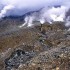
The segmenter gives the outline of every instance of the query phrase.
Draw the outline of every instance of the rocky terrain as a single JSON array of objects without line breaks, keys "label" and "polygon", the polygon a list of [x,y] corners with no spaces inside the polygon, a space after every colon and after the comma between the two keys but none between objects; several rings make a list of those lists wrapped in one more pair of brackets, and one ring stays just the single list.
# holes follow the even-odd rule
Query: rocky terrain
[{"label": "rocky terrain", "polygon": [[[70,32],[68,28],[66,27],[65,26],[62,22],[52,22],[55,24],[50,24],[46,23],[41,25],[38,25],[34,27],[28,28],[24,28],[24,27],[20,29],[16,28],[18,29],[14,31],[12,29],[12,31],[5,26],[7,28],[2,31],[3,28],[0,28],[0,55],[0,70],[70,70]],[[0,23],[2,23],[1,21]]]}]

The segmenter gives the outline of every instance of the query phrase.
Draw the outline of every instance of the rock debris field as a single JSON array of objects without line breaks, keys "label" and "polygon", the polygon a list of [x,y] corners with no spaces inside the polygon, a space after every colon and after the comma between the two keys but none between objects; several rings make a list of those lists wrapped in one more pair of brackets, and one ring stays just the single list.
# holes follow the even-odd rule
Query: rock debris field
[{"label": "rock debris field", "polygon": [[[70,33],[69,28],[64,26],[61,22],[57,22],[53,24],[44,23],[46,24],[39,25],[29,28],[24,28],[24,27],[15,31],[9,31],[1,33],[0,34],[0,70],[70,70]],[[1,32],[1,27],[0,30]]]}]

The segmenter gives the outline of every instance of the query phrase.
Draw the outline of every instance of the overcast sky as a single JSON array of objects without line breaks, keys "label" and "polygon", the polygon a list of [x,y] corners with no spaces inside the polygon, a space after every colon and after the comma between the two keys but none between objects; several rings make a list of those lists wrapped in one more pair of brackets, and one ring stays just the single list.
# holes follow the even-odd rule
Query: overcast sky
[{"label": "overcast sky", "polygon": [[[27,11],[29,10],[30,11],[30,10],[35,10],[46,6],[47,7],[47,6],[54,6],[54,5],[64,5],[69,7],[70,6],[70,0],[0,0],[0,12],[1,12],[1,10],[4,10],[4,7],[6,11],[9,11],[9,10],[14,10],[14,13],[16,14],[15,12],[16,12],[16,10],[18,10],[17,13],[21,11],[21,13],[24,12],[24,10]],[[6,6],[10,6],[9,8],[6,9]],[[5,12],[6,14],[7,12]],[[12,14],[13,12],[11,13]],[[9,9],[7,10],[7,9]],[[11,7],[11,8],[10,8]],[[20,14],[20,13],[19,13]]]}]

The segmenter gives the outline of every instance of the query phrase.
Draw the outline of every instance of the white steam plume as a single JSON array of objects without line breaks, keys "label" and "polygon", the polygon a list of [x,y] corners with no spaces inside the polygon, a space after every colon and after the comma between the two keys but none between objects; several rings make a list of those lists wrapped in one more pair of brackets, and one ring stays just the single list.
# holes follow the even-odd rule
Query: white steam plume
[{"label": "white steam plume", "polygon": [[[64,22],[66,17],[65,15],[69,8],[64,6],[62,6],[57,8],[53,7],[49,8],[48,9],[44,8],[38,12],[34,12],[29,15],[25,17],[25,23],[20,26],[20,28],[26,25],[29,27],[30,26],[34,25],[33,22],[34,21],[40,21],[41,25],[42,24],[46,22],[49,22],[51,25],[52,21],[59,21]],[[67,22],[66,26],[68,24]]]},{"label": "white steam plume", "polygon": [[52,21],[64,21],[65,17],[65,13],[67,12],[69,8],[65,6],[60,6],[62,7],[56,7],[58,8],[53,7],[48,9],[47,11],[47,9],[43,10],[43,12],[42,17],[49,21],[49,22]]},{"label": "white steam plume", "polygon": [[0,18],[5,17],[8,11],[14,8],[12,5],[8,5],[6,6],[1,10],[0,14]]},{"label": "white steam plume", "polygon": [[[24,24],[20,26],[20,28],[26,25],[28,26],[32,26],[33,24],[32,25],[33,21],[37,20],[35,21],[40,21],[43,25],[43,23],[48,21],[48,22],[52,23],[52,21],[63,21],[61,22],[65,21],[66,17],[65,19],[66,16],[65,15],[68,10],[70,7],[70,0],[49,0],[51,1],[47,0],[0,0],[0,18],[7,16],[13,15],[11,16],[15,15],[19,15],[17,16],[21,15],[20,16],[25,14],[25,13],[33,11],[37,11],[38,9],[43,8],[41,11],[37,12],[35,12],[25,17],[25,23]],[[68,25],[70,25],[69,23]]]}]

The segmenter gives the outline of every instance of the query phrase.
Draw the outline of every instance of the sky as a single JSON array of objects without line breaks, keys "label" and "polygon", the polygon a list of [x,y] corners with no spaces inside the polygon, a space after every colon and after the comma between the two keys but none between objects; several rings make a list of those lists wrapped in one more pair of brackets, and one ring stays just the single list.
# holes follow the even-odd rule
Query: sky
[{"label": "sky", "polygon": [[[45,21],[46,20],[50,22],[53,21],[64,21],[66,12],[69,10],[70,6],[70,0],[0,0],[0,18],[2,18],[6,16],[15,15],[16,17],[16,15],[20,16],[23,15],[28,12],[33,11],[40,10],[38,9],[43,8],[41,11],[41,15],[40,13],[41,19],[39,19]],[[55,7],[55,6],[59,6],[60,7]]]}]

